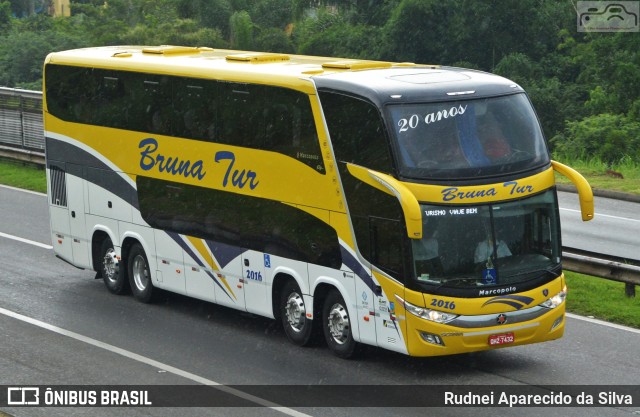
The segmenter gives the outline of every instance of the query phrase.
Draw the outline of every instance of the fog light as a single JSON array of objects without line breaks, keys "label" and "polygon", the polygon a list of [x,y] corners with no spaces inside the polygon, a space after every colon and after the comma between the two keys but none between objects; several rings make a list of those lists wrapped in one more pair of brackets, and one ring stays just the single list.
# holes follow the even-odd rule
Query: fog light
[{"label": "fog light", "polygon": [[556,319],[551,328],[550,331],[552,331],[556,328],[563,322],[564,316],[564,315]]},{"label": "fog light", "polygon": [[423,340],[429,343],[437,345],[444,346],[444,343],[440,336],[437,335],[424,332],[420,332],[420,334]]}]

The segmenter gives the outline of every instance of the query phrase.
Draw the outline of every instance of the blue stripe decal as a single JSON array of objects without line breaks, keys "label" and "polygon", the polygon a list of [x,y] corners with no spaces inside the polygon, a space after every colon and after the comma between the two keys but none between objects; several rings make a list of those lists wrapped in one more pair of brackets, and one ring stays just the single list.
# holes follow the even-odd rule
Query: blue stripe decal
[{"label": "blue stripe decal", "polygon": [[372,277],[356,258],[347,250],[341,245],[340,249],[341,249],[342,260],[344,264],[352,270],[375,294],[376,292],[376,285],[374,282]]},{"label": "blue stripe decal", "polygon": [[508,305],[513,307],[519,310],[533,302],[534,300],[533,298],[525,296],[511,295],[506,295],[504,296],[500,296],[494,297],[484,303],[483,307],[490,304],[498,303]]},{"label": "blue stripe decal", "polygon": [[205,269],[207,268],[204,264],[199,258],[183,240],[179,234],[172,232],[165,232],[194,260],[197,264],[205,270],[205,271],[213,280],[222,290],[229,298],[233,300],[231,296],[220,282],[216,278],[216,277]]},{"label": "blue stripe decal", "polygon": [[221,269],[223,269],[233,260],[245,252],[246,252],[246,249],[241,248],[209,240],[205,240],[206,244],[211,251],[217,261],[220,265]]}]

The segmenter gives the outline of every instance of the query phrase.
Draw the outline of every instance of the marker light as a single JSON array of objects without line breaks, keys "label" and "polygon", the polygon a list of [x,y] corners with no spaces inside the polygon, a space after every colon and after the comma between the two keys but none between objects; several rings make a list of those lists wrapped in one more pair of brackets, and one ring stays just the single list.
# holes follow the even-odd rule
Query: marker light
[{"label": "marker light", "polygon": [[407,311],[416,316],[427,320],[439,323],[445,323],[449,322],[459,316],[454,314],[453,314],[416,306],[404,300],[396,294],[396,299],[404,306]]},{"label": "marker light", "polygon": [[555,295],[544,302],[539,305],[550,309],[555,308],[562,304],[565,300],[567,292],[567,287],[565,286],[562,291],[561,291]]}]

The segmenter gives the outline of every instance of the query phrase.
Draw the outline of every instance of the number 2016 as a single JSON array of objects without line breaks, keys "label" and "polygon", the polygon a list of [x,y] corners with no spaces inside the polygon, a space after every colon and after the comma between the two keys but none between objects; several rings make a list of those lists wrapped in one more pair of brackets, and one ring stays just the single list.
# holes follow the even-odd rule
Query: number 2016
[{"label": "number 2016", "polygon": [[451,310],[455,309],[455,302],[453,301],[443,301],[445,300],[432,299],[430,305],[436,307],[448,309],[452,309]]},{"label": "number 2016", "polygon": [[246,278],[252,280],[258,281],[262,281],[262,277],[261,273],[256,271],[246,270]]}]

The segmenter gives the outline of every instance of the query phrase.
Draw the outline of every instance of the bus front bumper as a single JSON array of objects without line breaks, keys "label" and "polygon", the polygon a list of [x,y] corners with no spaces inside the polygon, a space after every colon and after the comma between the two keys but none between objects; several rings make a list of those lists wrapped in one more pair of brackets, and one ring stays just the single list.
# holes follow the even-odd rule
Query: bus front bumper
[{"label": "bus front bumper", "polygon": [[538,307],[522,311],[491,314],[482,316],[470,316],[445,324],[440,324],[426,321],[411,314],[407,314],[408,353],[412,356],[428,356],[447,355],[478,351],[489,350],[541,342],[557,339],[563,336],[565,323],[565,302],[553,309]]}]

